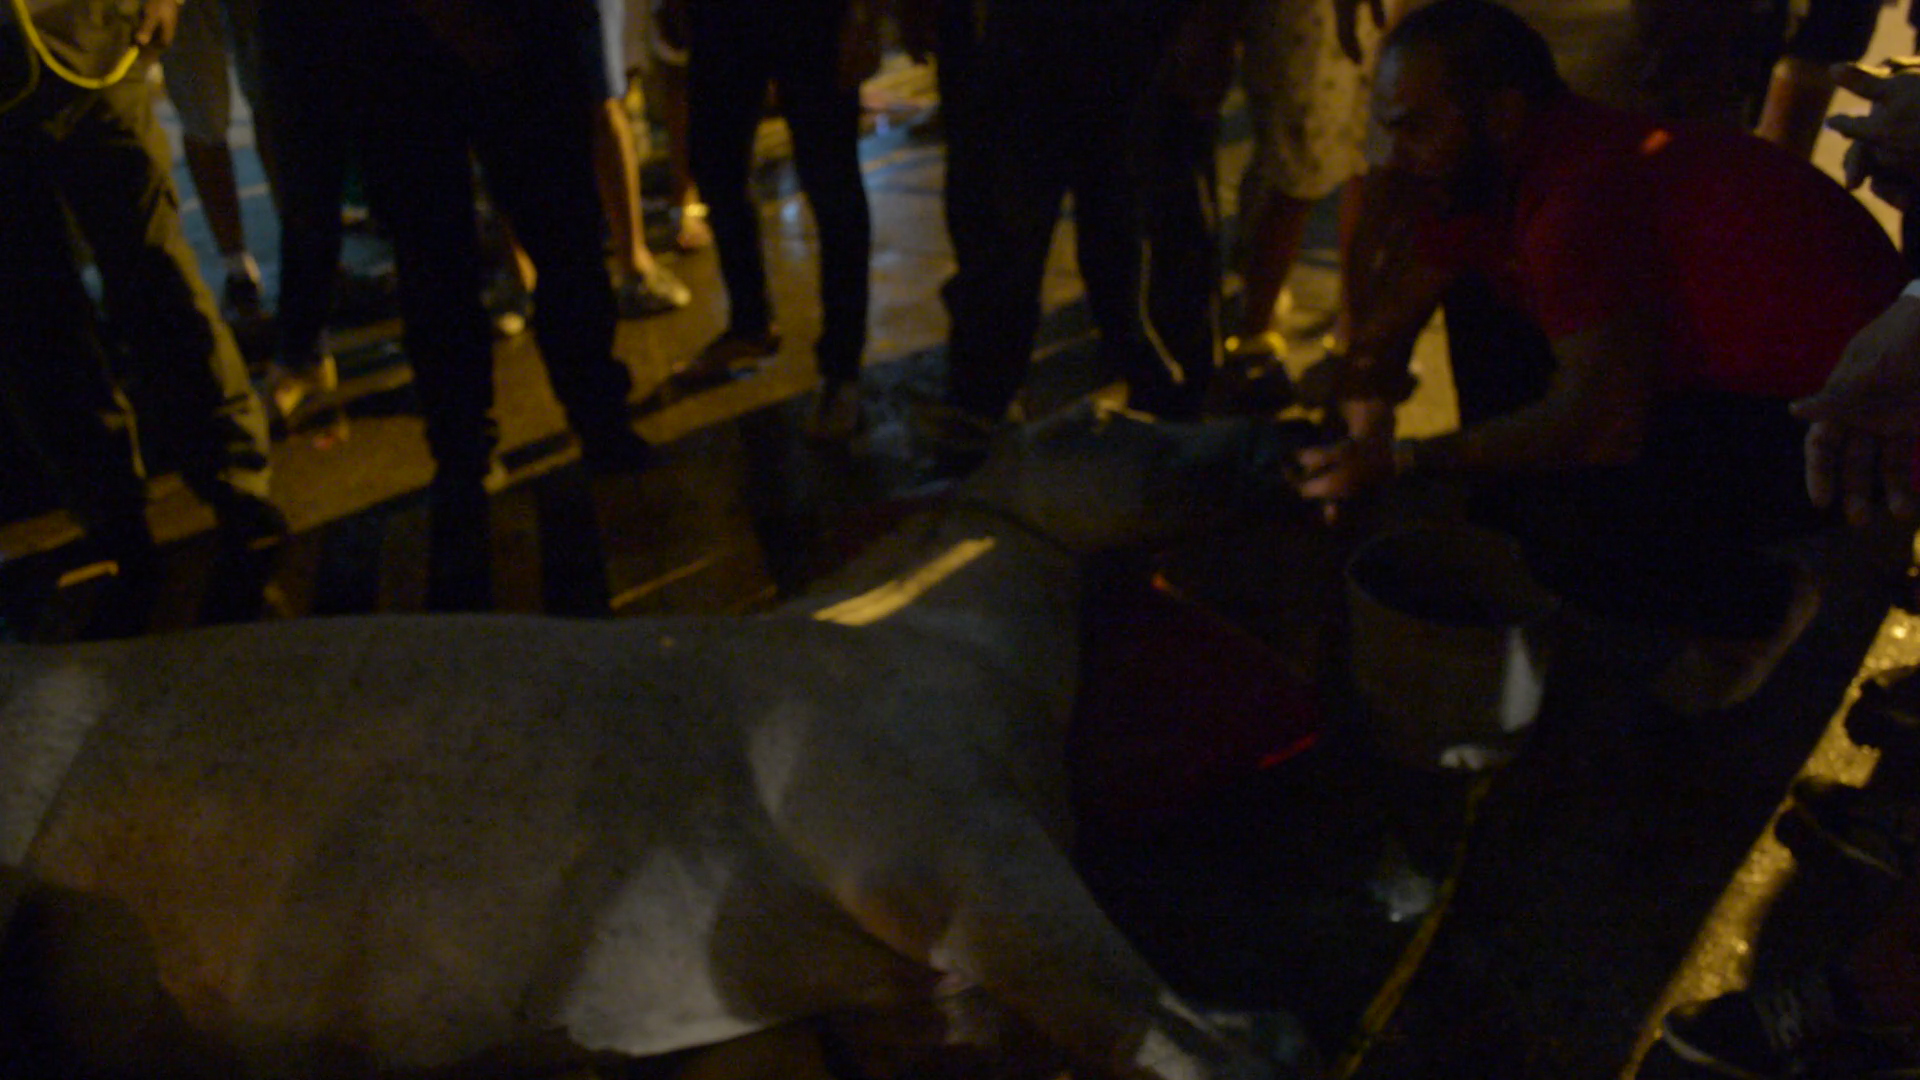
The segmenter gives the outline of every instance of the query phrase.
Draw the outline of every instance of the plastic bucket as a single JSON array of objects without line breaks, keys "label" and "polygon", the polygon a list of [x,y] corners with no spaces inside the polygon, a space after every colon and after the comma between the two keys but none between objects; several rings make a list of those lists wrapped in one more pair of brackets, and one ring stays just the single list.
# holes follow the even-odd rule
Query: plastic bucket
[{"label": "plastic bucket", "polygon": [[1544,623],[1557,607],[1557,599],[1531,577],[1515,541],[1501,534],[1465,525],[1416,526],[1385,534],[1364,544],[1347,565],[1347,588],[1351,619],[1352,675],[1377,740],[1389,753],[1420,765],[1477,768],[1505,761],[1537,715],[1545,687]]}]

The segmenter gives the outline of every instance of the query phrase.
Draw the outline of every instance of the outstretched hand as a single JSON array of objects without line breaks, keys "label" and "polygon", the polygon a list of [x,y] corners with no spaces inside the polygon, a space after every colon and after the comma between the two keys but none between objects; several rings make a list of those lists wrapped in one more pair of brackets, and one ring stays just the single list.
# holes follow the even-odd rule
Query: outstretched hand
[{"label": "outstretched hand", "polygon": [[1334,0],[1334,7],[1338,40],[1343,51],[1355,64],[1363,62],[1364,56],[1359,34],[1359,15],[1361,7],[1366,7],[1376,28],[1384,31],[1387,21],[1385,0]]},{"label": "outstretched hand", "polygon": [[1792,414],[1812,423],[1806,440],[1807,491],[1816,505],[1825,507],[1840,502],[1850,522],[1864,525],[1879,503],[1896,516],[1912,517],[1920,508],[1914,485],[1916,450],[1920,448],[1920,299],[1904,296],[1854,337],[1826,384],[1818,393],[1793,403]]},{"label": "outstretched hand", "polygon": [[1913,209],[1920,194],[1920,61],[1894,58],[1877,70],[1858,64],[1838,64],[1831,70],[1837,85],[1873,103],[1868,115],[1839,115],[1827,120],[1827,126],[1855,141],[1844,156],[1845,181],[1850,190],[1870,181],[1874,193],[1901,210]]}]

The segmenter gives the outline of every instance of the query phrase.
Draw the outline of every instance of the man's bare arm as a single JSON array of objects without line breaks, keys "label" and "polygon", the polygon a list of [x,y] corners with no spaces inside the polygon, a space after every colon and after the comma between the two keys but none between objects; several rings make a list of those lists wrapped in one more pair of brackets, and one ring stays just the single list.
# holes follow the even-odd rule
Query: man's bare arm
[{"label": "man's bare arm", "polygon": [[1414,444],[1410,449],[1411,462],[1422,468],[1499,472],[1531,472],[1625,463],[1637,456],[1646,431],[1661,346],[1656,322],[1647,316],[1631,314],[1553,342],[1555,371],[1546,394],[1534,403],[1457,432]]}]

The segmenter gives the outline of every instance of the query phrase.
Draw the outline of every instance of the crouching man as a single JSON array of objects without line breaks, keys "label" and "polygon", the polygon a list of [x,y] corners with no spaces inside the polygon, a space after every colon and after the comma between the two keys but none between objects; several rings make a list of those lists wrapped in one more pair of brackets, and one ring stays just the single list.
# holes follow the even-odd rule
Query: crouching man
[{"label": "crouching man", "polygon": [[[1817,609],[1818,591],[1807,573],[1767,549],[1820,523],[1802,485],[1804,430],[1787,403],[1820,387],[1850,338],[1899,292],[1904,276],[1897,252],[1870,216],[1824,174],[1741,131],[1658,123],[1575,97],[1562,82],[1546,44],[1521,18],[1486,0],[1443,0],[1406,18],[1385,40],[1375,94],[1389,168],[1429,195],[1419,209],[1389,208],[1408,226],[1361,271],[1373,282],[1336,392],[1351,438],[1304,454],[1306,496],[1339,501],[1404,473],[1453,473],[1470,480],[1475,516],[1518,536],[1536,573],[1567,600],[1594,614],[1671,633],[1678,648],[1652,685],[1659,702],[1686,715],[1728,707],[1752,695]],[[1392,405],[1411,386],[1404,367],[1414,338],[1437,307],[1444,307],[1463,426],[1439,438],[1395,441]]]}]

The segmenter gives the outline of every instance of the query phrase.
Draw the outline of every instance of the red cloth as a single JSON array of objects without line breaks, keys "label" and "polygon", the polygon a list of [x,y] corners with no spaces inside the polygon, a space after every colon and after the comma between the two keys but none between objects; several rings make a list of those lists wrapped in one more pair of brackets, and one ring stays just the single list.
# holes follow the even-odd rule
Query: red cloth
[{"label": "red cloth", "polygon": [[1816,168],[1747,133],[1708,125],[1667,125],[1573,97],[1533,118],[1523,138],[1511,218],[1433,222],[1420,240],[1424,257],[1486,271],[1502,292],[1555,340],[1593,328],[1634,310],[1661,314],[1666,328],[1668,391],[1714,390],[1767,398],[1793,398],[1821,387],[1849,339],[1894,300],[1907,279],[1902,260],[1883,230],[1853,198]]}]

